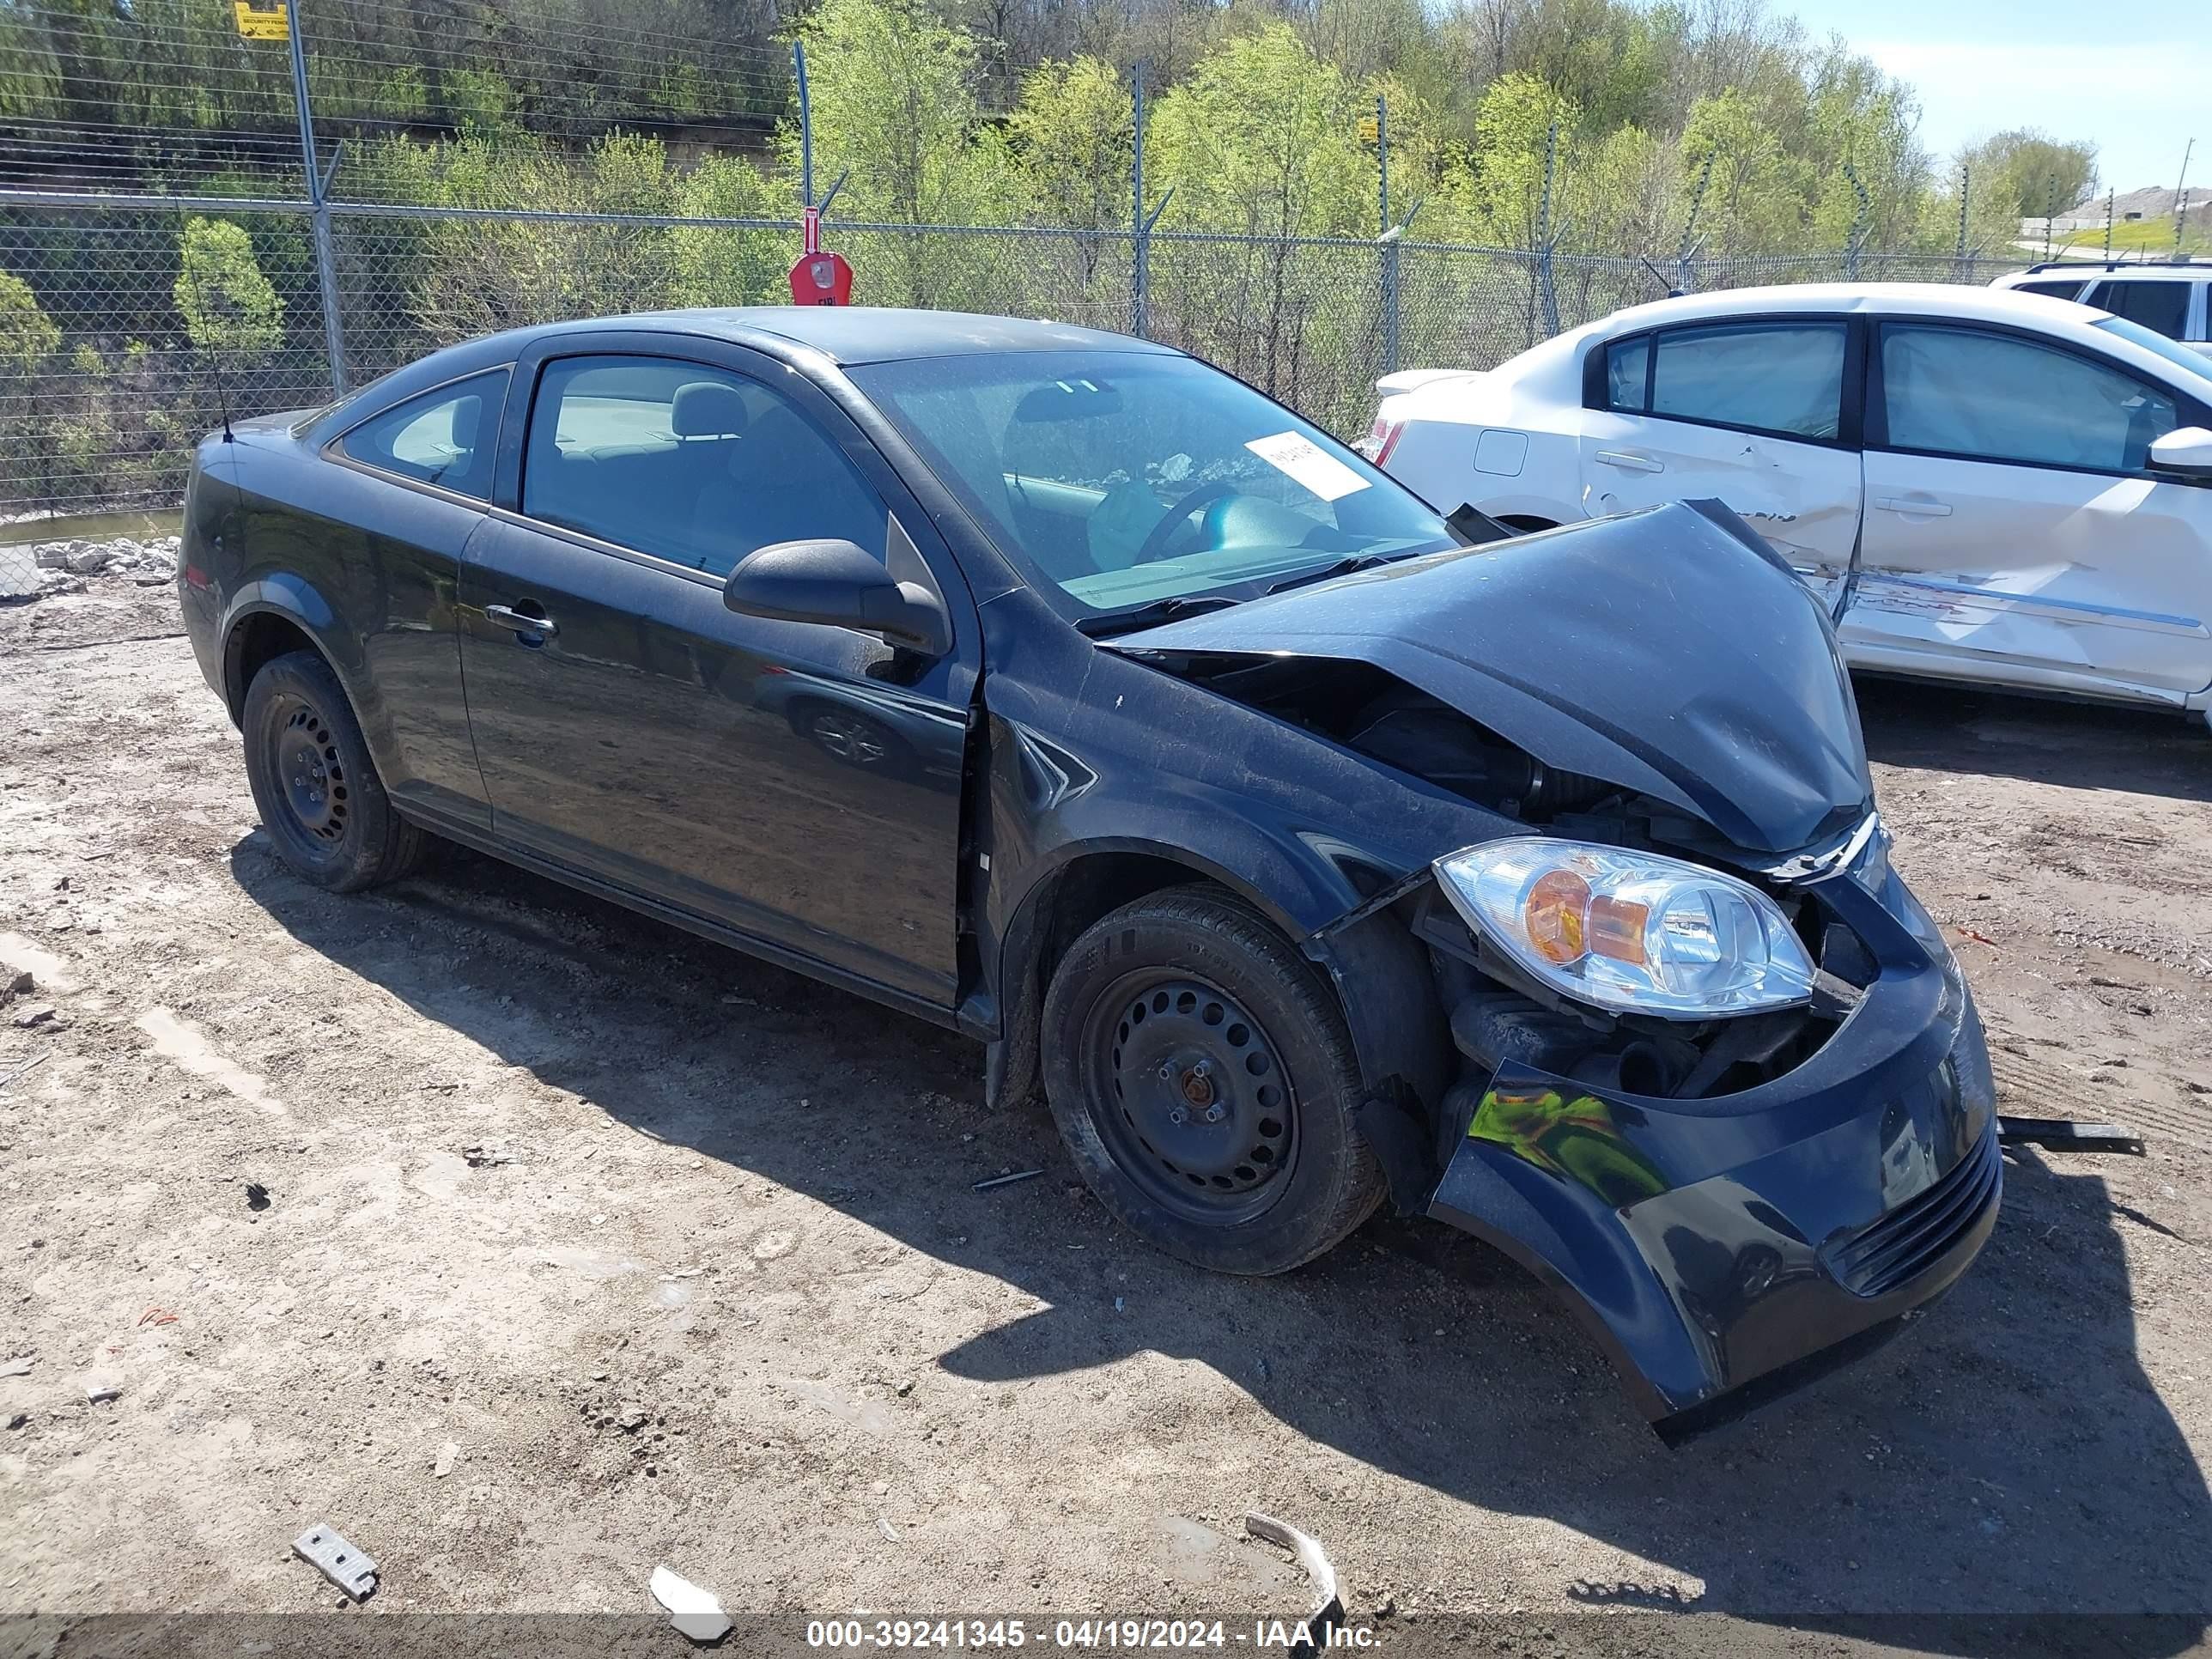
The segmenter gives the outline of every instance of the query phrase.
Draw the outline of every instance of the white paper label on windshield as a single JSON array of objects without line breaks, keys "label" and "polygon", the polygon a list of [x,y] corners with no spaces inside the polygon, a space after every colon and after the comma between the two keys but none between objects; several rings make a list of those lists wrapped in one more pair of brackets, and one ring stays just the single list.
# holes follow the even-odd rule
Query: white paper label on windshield
[{"label": "white paper label on windshield", "polygon": [[1300,434],[1287,432],[1248,441],[1244,447],[1322,500],[1330,502],[1370,487],[1370,482]]}]

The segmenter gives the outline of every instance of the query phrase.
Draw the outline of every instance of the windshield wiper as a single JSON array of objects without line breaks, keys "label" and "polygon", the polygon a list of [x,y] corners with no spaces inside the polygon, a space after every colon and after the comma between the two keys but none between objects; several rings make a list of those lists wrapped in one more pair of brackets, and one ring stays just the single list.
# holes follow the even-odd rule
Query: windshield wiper
[{"label": "windshield wiper", "polygon": [[1237,604],[1237,599],[1224,595],[1188,596],[1175,594],[1136,606],[1079,619],[1074,623],[1079,631],[1091,637],[1101,637],[1169,622]]},{"label": "windshield wiper", "polygon": [[1389,562],[1394,555],[1361,554],[1343,557],[1328,565],[1274,583],[1263,591],[1271,594],[1318,583]]}]

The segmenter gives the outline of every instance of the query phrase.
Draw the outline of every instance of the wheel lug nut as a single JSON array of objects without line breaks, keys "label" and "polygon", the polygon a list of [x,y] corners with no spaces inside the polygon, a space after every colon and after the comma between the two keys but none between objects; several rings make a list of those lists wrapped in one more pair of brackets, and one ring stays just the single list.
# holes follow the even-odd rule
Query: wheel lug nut
[{"label": "wheel lug nut", "polygon": [[1204,1115],[1205,1121],[1209,1123],[1219,1122],[1225,1115],[1225,1110],[1220,1104],[1216,1103],[1206,1109]]},{"label": "wheel lug nut", "polygon": [[1182,1107],[1176,1107],[1170,1109],[1169,1118],[1171,1124],[1180,1127],[1187,1121],[1187,1113]]}]

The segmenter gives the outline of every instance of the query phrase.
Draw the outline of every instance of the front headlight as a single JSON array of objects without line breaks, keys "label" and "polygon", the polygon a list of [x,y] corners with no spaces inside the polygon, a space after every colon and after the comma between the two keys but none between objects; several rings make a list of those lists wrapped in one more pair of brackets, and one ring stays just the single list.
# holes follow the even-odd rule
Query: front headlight
[{"label": "front headlight", "polygon": [[1609,847],[1540,837],[1516,837],[1474,846],[1441,858],[1432,866],[1447,896],[1478,937],[1560,994],[1606,1010],[1686,1019],[1744,1014],[1807,1002],[1816,970],[1786,918],[1766,895],[1744,882],[1680,860]]}]

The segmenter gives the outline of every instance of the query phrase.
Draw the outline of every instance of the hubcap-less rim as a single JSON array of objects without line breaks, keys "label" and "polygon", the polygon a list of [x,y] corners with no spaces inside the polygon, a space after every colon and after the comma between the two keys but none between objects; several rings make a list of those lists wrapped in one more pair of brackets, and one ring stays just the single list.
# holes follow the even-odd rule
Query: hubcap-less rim
[{"label": "hubcap-less rim", "polygon": [[1155,1201],[1180,1214],[1213,1224],[1242,1220],[1267,1208],[1279,1196],[1295,1152],[1293,1097],[1287,1073],[1269,1034],[1236,999],[1204,980],[1158,974],[1127,978],[1098,1000],[1091,1022],[1091,1115],[1116,1164]]},{"label": "hubcap-less rim", "polygon": [[274,775],[295,831],[313,850],[327,851],[344,839],[349,821],[349,789],[331,729],[319,711],[303,702],[289,702],[274,735],[271,757]]},{"label": "hubcap-less rim", "polygon": [[816,717],[811,726],[819,744],[835,758],[852,764],[868,765],[881,763],[887,750],[870,723],[860,717],[828,712]]}]

